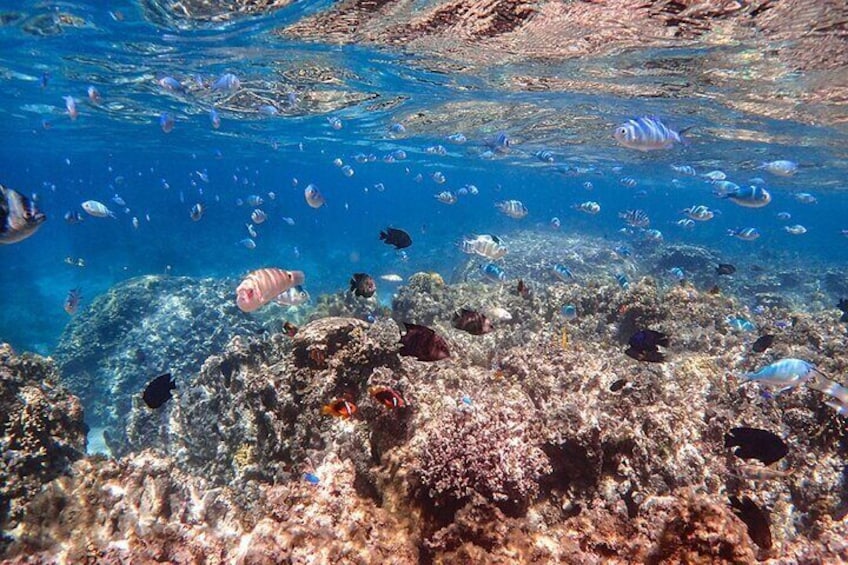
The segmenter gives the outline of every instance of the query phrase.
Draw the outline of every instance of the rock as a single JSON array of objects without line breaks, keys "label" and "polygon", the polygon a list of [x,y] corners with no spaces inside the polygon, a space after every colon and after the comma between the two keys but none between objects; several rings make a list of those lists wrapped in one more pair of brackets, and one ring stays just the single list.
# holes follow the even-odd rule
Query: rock
[{"label": "rock", "polygon": [[[57,372],[51,360],[25,354],[18,357],[7,344],[0,344],[0,450],[0,532],[12,530],[22,518],[23,508],[49,481],[63,474],[70,465],[85,454],[87,429],[83,421],[83,408],[78,398],[70,394],[59,382]],[[0,556],[8,540],[0,536]]]}]

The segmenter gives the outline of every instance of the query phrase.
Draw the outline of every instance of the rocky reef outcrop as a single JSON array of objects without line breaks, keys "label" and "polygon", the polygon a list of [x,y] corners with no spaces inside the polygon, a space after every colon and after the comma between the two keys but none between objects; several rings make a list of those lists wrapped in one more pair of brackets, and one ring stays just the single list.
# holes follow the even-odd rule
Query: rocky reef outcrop
[{"label": "rocky reef outcrop", "polygon": [[105,428],[107,443],[115,456],[150,445],[132,443],[136,438],[128,438],[125,420],[131,409],[134,397],[138,397],[152,378],[169,371],[180,381],[190,380],[209,356],[221,350],[233,336],[258,333],[264,330],[262,322],[239,311],[233,298],[234,286],[230,281],[198,280],[184,277],[144,276],[120,283],[92,301],[91,305],[68,325],[54,354],[64,384],[83,401],[89,426]]},{"label": "rocky reef outcrop", "polygon": [[[7,344],[0,344],[0,441],[0,534],[16,527],[24,515],[24,507],[41,491],[42,485],[62,475],[71,464],[85,455],[87,430],[83,418],[83,410],[79,399],[71,394],[59,383],[58,374],[50,360],[32,355],[16,355]],[[0,535],[0,557],[9,540],[5,535]]]}]

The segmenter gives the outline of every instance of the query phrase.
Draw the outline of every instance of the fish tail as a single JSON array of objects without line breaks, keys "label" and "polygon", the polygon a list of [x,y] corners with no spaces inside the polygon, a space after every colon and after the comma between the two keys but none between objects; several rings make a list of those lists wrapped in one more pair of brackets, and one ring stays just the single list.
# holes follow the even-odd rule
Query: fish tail
[{"label": "fish tail", "polygon": [[848,416],[848,405],[840,402],[834,401],[825,401],[824,403],[829,407],[835,411],[842,416]]}]

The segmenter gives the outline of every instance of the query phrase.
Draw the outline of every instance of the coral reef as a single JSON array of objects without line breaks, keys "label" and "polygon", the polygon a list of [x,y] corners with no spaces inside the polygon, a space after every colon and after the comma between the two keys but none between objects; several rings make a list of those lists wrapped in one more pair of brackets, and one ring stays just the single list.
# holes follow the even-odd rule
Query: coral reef
[{"label": "coral reef", "polygon": [[[17,356],[7,344],[0,344],[0,450],[2,454],[0,461],[0,532],[12,529],[22,518],[25,506],[40,490],[43,484],[61,475],[71,463],[85,455],[87,429],[83,421],[83,412],[80,401],[59,384],[57,373],[51,362],[40,357],[27,355]],[[0,536],[0,556],[7,541]]]},{"label": "coral reef", "polygon": [[[221,350],[234,335],[251,335],[263,330],[259,318],[241,313],[235,305],[233,284],[228,281],[198,280],[181,277],[147,276],[123,282],[92,301],[90,307],[68,325],[54,354],[64,384],[83,401],[89,426],[106,428],[108,445],[115,456],[155,444],[138,444],[128,437],[124,421],[133,404],[133,397],[138,396],[153,377],[170,370],[176,377],[180,386],[197,372],[208,356]],[[268,320],[268,326],[280,326]]]},{"label": "coral reef", "polygon": [[[542,239],[523,232],[509,239],[517,250],[502,261],[510,280],[486,284],[470,269],[450,285],[431,273],[418,273],[396,292],[391,319],[371,301],[334,296],[322,300],[296,334],[247,332],[233,337],[179,385],[171,402],[154,412],[132,397],[126,431],[131,445],[155,445],[156,451],[132,452],[113,462],[94,457],[76,463],[70,476],[59,476],[22,504],[6,558],[23,561],[28,553],[49,561],[61,551],[72,559],[198,561],[204,556],[244,563],[306,560],[415,563],[514,563],[843,562],[848,560],[847,489],[848,420],[824,404],[820,390],[801,386],[775,395],[736,377],[785,357],[804,358],[836,382],[848,367],[846,328],[835,308],[808,314],[773,304],[751,308],[727,291],[711,292],[716,258],[688,248],[655,246],[630,259],[613,254],[609,242],[591,241],[557,247],[574,267],[574,282],[554,279]],[[724,433],[736,426],[750,426],[776,433],[789,446],[787,456],[767,467],[740,459],[724,446]],[[429,363],[400,356],[400,322],[426,323],[450,343],[452,357]],[[630,335],[646,327],[671,336],[662,362],[641,362],[624,354]],[[475,336],[451,327],[452,314],[462,306],[500,314],[491,333]],[[684,264],[694,277],[682,283],[661,276],[671,265]],[[375,387],[389,387],[403,402],[385,404],[370,395]],[[754,297],[756,280],[740,276],[730,286]],[[775,335],[771,347],[756,353],[751,344],[763,331]],[[797,298],[823,292],[798,282],[793,289]],[[524,277],[531,292],[518,293],[516,277]],[[623,271],[631,280],[625,287],[614,280]],[[358,317],[320,317],[331,311]],[[323,409],[338,401],[345,411]],[[781,277],[776,267],[763,276]]]}]

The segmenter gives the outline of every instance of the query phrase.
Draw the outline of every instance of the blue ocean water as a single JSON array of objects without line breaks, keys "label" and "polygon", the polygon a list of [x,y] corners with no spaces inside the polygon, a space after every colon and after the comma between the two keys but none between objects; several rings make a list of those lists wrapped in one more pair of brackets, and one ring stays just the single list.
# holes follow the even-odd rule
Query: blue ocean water
[{"label": "blue ocean water", "polygon": [[[611,244],[646,245],[640,238],[621,233],[620,211],[644,209],[667,244],[686,243],[716,249],[731,262],[792,263],[809,280],[848,260],[846,172],[845,126],[812,125],[748,114],[715,101],[706,86],[694,95],[633,98],[602,92],[524,91],[498,84],[496,68],[478,76],[431,69],[403,50],[297,42],[276,36],[273,31],[331,3],[303,2],[265,17],[183,29],[162,27],[147,20],[137,4],[93,2],[2,4],[0,71],[4,86],[0,109],[0,184],[36,198],[49,220],[30,239],[2,247],[0,338],[21,350],[50,353],[69,319],[62,306],[70,288],[81,289],[83,305],[121,280],[149,273],[232,278],[234,285],[249,270],[269,266],[304,270],[312,296],[344,289],[352,272],[411,274],[418,271],[450,272],[464,258],[457,245],[465,234],[492,233],[507,237],[523,229],[548,237],[551,217],[559,217],[564,231],[609,238]],[[658,116],[673,129],[689,128],[686,144],[646,153],[619,146],[611,136],[617,124],[642,115]],[[679,175],[670,165],[692,165],[699,175],[718,169],[743,187],[760,177],[774,198],[767,207],[751,210],[717,198],[705,177]],[[720,210],[720,216],[689,231],[676,227],[683,208],[700,204]],[[116,218],[89,217],[71,226],[62,217],[87,200],[100,200],[114,211]],[[253,206],[237,202],[258,194],[269,219],[256,227],[255,250],[243,247]],[[378,233],[390,225],[408,231],[415,243],[402,254],[379,241]],[[798,175],[783,178],[758,168],[762,162],[788,158],[799,163]],[[530,212],[518,221],[496,212],[495,202],[520,199]],[[471,184],[480,190],[449,206],[433,196]],[[752,243],[727,237],[727,229],[756,226],[763,235]],[[710,49],[657,51],[656,57],[690,59],[709,56]],[[326,198],[326,205],[314,210],[304,201],[303,190],[312,182]],[[234,73],[242,85],[233,93],[210,88],[223,73]],[[61,11],[81,19],[76,26],[42,27]],[[578,75],[586,70],[578,63],[545,69],[549,75]],[[599,202],[602,212],[592,217],[571,208],[587,199]],[[175,116],[174,130],[165,134],[159,123],[164,111]],[[80,116],[72,120],[65,109],[64,96],[75,98]],[[175,77],[186,89],[178,92],[160,86],[164,77]],[[783,227],[797,223],[808,228],[804,235],[790,235]],[[199,202],[205,210],[200,221],[192,221],[189,210]],[[87,100],[89,85],[101,92],[99,104]],[[502,133],[512,141],[502,152],[494,141]],[[795,195],[813,193],[817,203],[802,203]],[[221,126],[213,128],[208,114],[215,107]],[[259,108],[270,102],[277,110],[273,116]],[[539,151],[551,151],[552,162],[536,157]],[[336,158],[355,172],[346,177]],[[448,136],[459,133],[468,139],[460,144]],[[779,220],[777,212],[790,212],[791,221]],[[632,188],[621,183],[626,176],[637,181]],[[402,149],[406,158],[386,159]],[[444,154],[427,148],[444,145]]]}]

